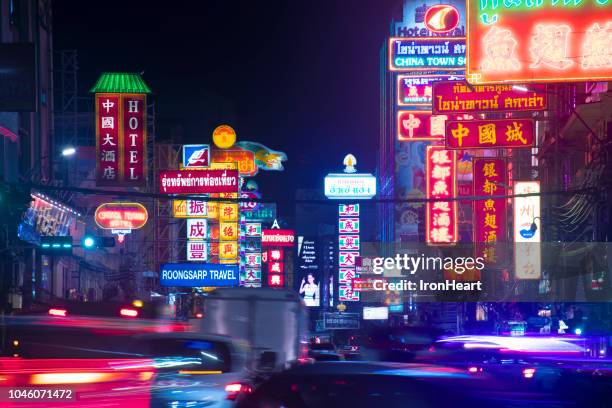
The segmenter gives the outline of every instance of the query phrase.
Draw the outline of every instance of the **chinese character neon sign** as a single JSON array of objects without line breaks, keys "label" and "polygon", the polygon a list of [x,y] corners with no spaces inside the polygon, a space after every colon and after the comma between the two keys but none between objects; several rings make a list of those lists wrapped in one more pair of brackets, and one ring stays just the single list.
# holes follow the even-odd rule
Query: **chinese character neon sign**
[{"label": "chinese character neon sign", "polygon": [[[445,199],[457,197],[456,184],[456,155],[454,151],[445,150],[444,146],[427,146],[426,153],[426,194],[428,199]],[[450,245],[458,242],[457,210],[456,200],[442,201],[428,201],[426,205],[426,240],[429,245]]]}]

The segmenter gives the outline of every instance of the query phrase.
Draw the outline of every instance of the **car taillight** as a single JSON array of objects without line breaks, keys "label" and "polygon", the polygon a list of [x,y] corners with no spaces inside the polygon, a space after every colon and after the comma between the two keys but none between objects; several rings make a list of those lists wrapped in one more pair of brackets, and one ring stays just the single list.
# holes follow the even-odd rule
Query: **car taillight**
[{"label": "car taillight", "polygon": [[121,309],[120,310],[120,315],[123,317],[137,317],[138,315],[138,310],[134,309],[127,308],[123,308]]},{"label": "car taillight", "polygon": [[201,319],[203,316],[203,314],[201,313],[197,313],[195,316],[196,318]]},{"label": "car taillight", "polygon": [[468,372],[474,374],[484,371],[482,367],[472,366],[469,367],[468,368]]},{"label": "car taillight", "polygon": [[535,368],[524,368],[522,372],[524,378],[528,378],[526,379],[532,378],[534,377],[536,370]]},{"label": "car taillight", "polygon": [[51,308],[50,310],[49,308],[48,314],[52,316],[65,317],[67,316],[67,310],[63,309]]},{"label": "car taillight", "polygon": [[236,400],[238,396],[242,393],[247,394],[252,393],[252,387],[246,384],[235,382],[234,383],[230,383],[225,386],[225,390],[228,394],[226,399],[231,400]]}]

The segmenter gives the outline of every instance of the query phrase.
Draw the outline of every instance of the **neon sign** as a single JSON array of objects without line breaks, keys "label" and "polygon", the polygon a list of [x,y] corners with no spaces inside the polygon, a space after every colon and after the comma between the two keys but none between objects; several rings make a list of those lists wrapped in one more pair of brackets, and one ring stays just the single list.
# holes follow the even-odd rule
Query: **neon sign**
[{"label": "neon sign", "polygon": [[397,137],[399,141],[425,141],[444,140],[446,133],[446,124],[449,119],[458,120],[472,119],[471,115],[455,115],[451,116],[447,115],[433,115],[430,111],[418,110],[397,111]]},{"label": "neon sign", "polygon": [[141,203],[104,203],[97,207],[95,214],[95,221],[98,226],[103,229],[118,230],[116,229],[127,230],[140,229],[145,225],[148,219],[148,214],[146,209]]},{"label": "neon sign", "polygon": [[585,81],[600,81],[612,79],[612,44],[610,40],[612,27],[612,7],[608,0],[584,0],[566,1],[548,0],[526,1],[467,0],[467,25],[468,31],[467,54],[467,78],[470,83],[538,82]]},{"label": "neon sign", "polygon": [[[541,240],[540,197],[540,181],[518,181],[514,183],[514,195],[535,194],[537,195],[514,197],[514,239],[515,277],[518,279],[539,279],[541,275],[541,249],[540,244]],[[532,230],[531,225],[535,223],[536,229]]]},{"label": "neon sign", "polygon": [[466,60],[465,56],[466,46],[465,38],[447,37],[411,38],[401,38],[393,37],[389,39],[388,47],[389,55],[389,70],[394,71],[427,71],[432,70],[453,71],[463,69],[465,66]]},{"label": "neon sign", "polygon": [[429,30],[435,33],[446,33],[455,29],[459,23],[460,17],[459,11],[453,6],[445,4],[438,4],[430,7],[425,13],[424,22],[428,30]]},{"label": "neon sign", "polygon": [[[445,150],[444,146],[427,146],[426,153],[426,194],[428,199],[445,199],[457,197],[456,176],[456,152]],[[429,245],[450,245],[458,242],[457,209],[457,201],[428,201],[426,205],[426,240]]]},{"label": "neon sign", "polygon": [[432,104],[432,96],[433,84],[442,81],[457,79],[463,79],[463,76],[447,75],[422,75],[418,76],[408,75],[397,75],[397,106],[407,106],[430,107]]},{"label": "neon sign", "polygon": [[448,121],[446,124],[446,149],[460,149],[507,148],[525,148],[533,146],[535,140],[534,123],[532,119],[504,119],[498,120],[458,121]]}]

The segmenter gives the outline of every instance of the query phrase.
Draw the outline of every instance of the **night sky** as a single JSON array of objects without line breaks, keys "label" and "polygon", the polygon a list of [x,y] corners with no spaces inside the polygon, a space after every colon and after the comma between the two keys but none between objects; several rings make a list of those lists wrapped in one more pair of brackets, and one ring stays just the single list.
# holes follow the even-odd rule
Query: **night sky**
[{"label": "night sky", "polygon": [[379,126],[379,52],[393,14],[399,7],[399,0],[215,1],[107,1],[102,2],[55,0],[54,5],[54,50],[77,49],[79,58],[79,94],[84,97],[102,71],[144,72],[144,79],[154,92],[157,105],[157,141],[172,140],[176,143],[210,143],[212,130],[219,124],[228,123],[236,129],[239,140],[253,140],[289,154],[285,173],[261,172],[256,178],[266,198],[293,196],[296,188],[322,188],[324,175],[332,171],[340,171],[343,155],[350,151],[358,157],[358,171],[374,172]]}]

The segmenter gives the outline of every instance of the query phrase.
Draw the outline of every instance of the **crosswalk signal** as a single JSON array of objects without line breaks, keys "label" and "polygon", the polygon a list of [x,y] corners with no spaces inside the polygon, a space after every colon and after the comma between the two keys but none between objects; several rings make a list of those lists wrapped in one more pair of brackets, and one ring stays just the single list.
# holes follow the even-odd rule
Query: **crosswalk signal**
[{"label": "crosswalk signal", "polygon": [[73,248],[72,236],[42,236],[40,239],[40,247],[41,253],[48,255],[71,255]]}]

